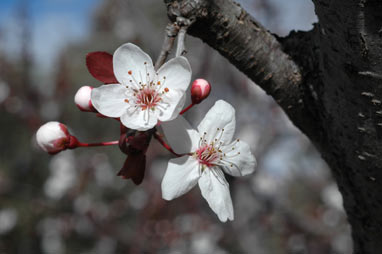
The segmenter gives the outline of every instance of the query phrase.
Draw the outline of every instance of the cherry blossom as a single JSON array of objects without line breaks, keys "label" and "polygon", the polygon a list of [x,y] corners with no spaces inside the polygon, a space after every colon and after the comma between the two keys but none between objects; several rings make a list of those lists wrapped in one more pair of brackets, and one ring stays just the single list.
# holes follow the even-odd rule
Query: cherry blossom
[{"label": "cherry blossom", "polygon": [[229,220],[233,220],[234,216],[233,207],[229,189],[229,185],[224,176],[224,172],[233,176],[242,176],[247,175],[253,172],[256,164],[255,158],[251,153],[249,145],[238,139],[232,141],[235,128],[235,111],[233,107],[225,101],[219,100],[215,104],[208,112],[196,130],[192,129],[187,121],[181,116],[174,120],[161,125],[167,140],[172,148],[178,153],[185,154],[184,156],[170,160],[162,182],[162,197],[167,200],[171,200],[182,195],[187,192],[198,183],[202,195],[207,201],[210,207],[217,215],[222,222]]},{"label": "cherry blossom", "polygon": [[113,64],[114,74],[119,84],[108,84],[92,90],[91,99],[93,105],[99,113],[109,117],[120,118],[122,124],[131,129],[143,131],[153,128],[159,121],[163,122],[172,120],[177,117],[184,105],[185,99],[185,92],[189,85],[191,77],[191,69],[187,59],[181,56],[171,59],[166,63],[157,71],[155,71],[151,58],[137,46],[131,43],[127,43],[118,48],[113,55]]}]

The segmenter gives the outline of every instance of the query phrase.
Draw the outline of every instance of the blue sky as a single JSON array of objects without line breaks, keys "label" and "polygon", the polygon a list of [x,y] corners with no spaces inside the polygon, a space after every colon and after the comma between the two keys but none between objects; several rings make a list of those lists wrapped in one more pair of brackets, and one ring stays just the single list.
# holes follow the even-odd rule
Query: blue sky
[{"label": "blue sky", "polygon": [[66,14],[79,20],[84,21],[87,19],[92,7],[98,4],[99,0],[28,0],[0,0],[0,23],[7,19],[14,14],[16,7],[21,4],[25,4],[28,6],[29,12],[33,20],[38,20],[40,16],[48,13],[53,14],[60,14],[58,15]]},{"label": "blue sky", "polygon": [[54,56],[68,43],[75,40],[79,40],[86,37],[89,31],[90,17],[95,7],[99,4],[100,0],[0,0],[0,25],[5,35],[1,45],[11,56],[13,52],[17,53],[19,45],[18,41],[19,37],[19,27],[16,21],[17,13],[17,7],[21,4],[26,4],[29,12],[32,35],[31,45],[33,54],[37,63],[42,65],[49,66],[54,60]]},{"label": "blue sky", "polygon": [[[0,0],[0,28],[5,36],[0,36],[0,48],[5,49],[10,56],[17,55],[17,51],[19,47],[19,26],[16,21],[16,8],[21,4],[27,4],[29,10],[32,32],[31,46],[35,62],[40,66],[45,67],[51,66],[60,50],[69,43],[78,40],[85,39],[88,34],[92,12],[102,0]],[[280,15],[270,18],[265,15],[262,10],[257,8],[254,0],[237,0],[246,9],[268,28],[273,32],[283,35],[288,34],[291,29],[302,30],[309,30],[312,26],[311,24],[316,20],[311,0],[268,0],[277,8]]]}]

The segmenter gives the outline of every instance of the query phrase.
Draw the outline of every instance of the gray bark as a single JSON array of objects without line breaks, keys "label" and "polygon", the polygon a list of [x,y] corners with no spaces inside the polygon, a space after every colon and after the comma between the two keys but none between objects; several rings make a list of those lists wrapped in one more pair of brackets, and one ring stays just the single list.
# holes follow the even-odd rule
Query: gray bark
[{"label": "gray bark", "polygon": [[179,16],[191,19],[193,23],[188,30],[189,34],[198,37],[215,49],[275,99],[287,114],[293,123],[308,137],[321,153],[331,169],[344,199],[344,205],[352,231],[355,253],[382,253],[382,72],[382,0],[313,0],[319,21],[310,32],[293,32],[285,38],[280,38],[270,33],[236,3],[231,0],[166,0],[169,18],[173,21]]}]

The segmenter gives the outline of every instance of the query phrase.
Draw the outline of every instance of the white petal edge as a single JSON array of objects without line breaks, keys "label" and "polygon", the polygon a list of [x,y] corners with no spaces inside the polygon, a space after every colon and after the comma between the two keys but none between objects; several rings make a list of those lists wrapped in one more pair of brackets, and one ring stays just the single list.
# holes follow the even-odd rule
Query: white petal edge
[{"label": "white petal edge", "polygon": [[158,120],[156,113],[149,109],[143,110],[139,107],[140,108],[136,108],[130,107],[132,108],[127,109],[124,113],[120,118],[121,121],[123,125],[131,129],[140,130],[138,131],[143,131],[151,129],[157,124]]},{"label": "white petal edge", "polygon": [[[244,176],[253,173],[255,169],[257,163],[255,158],[253,154],[251,153],[250,146],[246,143],[240,140],[241,141],[234,141],[231,145],[222,146],[221,149],[225,155],[224,159],[226,166],[222,166],[223,170],[228,174],[235,176]],[[234,146],[232,144],[236,144]],[[234,147],[233,151],[232,147]]]},{"label": "white petal edge", "polygon": [[168,143],[176,153],[187,153],[194,152],[198,148],[199,136],[198,132],[192,128],[186,119],[182,116],[178,116],[177,118],[173,120],[168,122],[164,122],[160,125]]},{"label": "white petal edge", "polygon": [[[206,132],[205,139],[210,143],[214,139],[220,137],[220,141],[226,144],[230,143],[234,135],[236,122],[235,121],[235,109],[228,103],[222,100],[217,100],[214,105],[207,113],[201,122],[198,126],[198,131],[202,134]],[[223,135],[221,133],[224,128]],[[219,131],[216,129],[219,128]]]},{"label": "white petal edge", "polygon": [[124,101],[126,97],[125,93],[128,91],[126,87],[122,85],[118,84],[110,84],[108,85],[104,85],[97,88],[92,89],[91,94],[91,100],[92,104],[97,111],[102,114],[109,117],[120,117],[125,111],[129,104]]},{"label": "white petal edge", "polygon": [[167,169],[163,178],[161,186],[162,190],[162,195],[163,199],[167,200],[171,200],[180,196],[186,193],[196,185],[200,176],[198,168],[198,163],[193,157],[189,156],[184,156],[179,158],[171,159],[168,164]]},{"label": "white petal edge", "polygon": [[168,93],[164,94],[162,98],[165,103],[168,103],[169,106],[161,113],[163,114],[158,115],[159,120],[163,122],[169,121],[175,119],[179,114],[183,108],[186,100],[185,92],[184,94],[183,92],[178,90],[173,89],[168,92]]},{"label": "white petal edge", "polygon": [[[154,67],[150,56],[137,46],[131,43],[127,43],[122,45],[114,52],[113,59],[113,66],[114,74],[117,79],[120,83],[125,85],[129,85],[129,80],[133,80],[131,76],[133,76],[136,81],[146,83],[146,71],[150,74],[150,79],[153,80],[155,75]],[[127,72],[131,71],[132,75]],[[146,65],[144,64],[146,61]]]},{"label": "white petal edge", "polygon": [[170,89],[176,89],[185,92],[190,84],[192,72],[190,65],[188,61],[185,57],[180,56],[180,57],[173,58],[160,67],[158,71],[158,79],[162,81],[164,76],[166,77],[164,82],[163,87],[166,87]]},{"label": "white petal edge", "polygon": [[233,220],[234,218],[233,206],[231,198],[229,189],[229,185],[225,179],[224,174],[221,169],[214,167],[216,168],[206,168],[203,172],[198,182],[202,195],[206,200],[211,208],[217,215],[221,222],[225,222],[228,220]]}]

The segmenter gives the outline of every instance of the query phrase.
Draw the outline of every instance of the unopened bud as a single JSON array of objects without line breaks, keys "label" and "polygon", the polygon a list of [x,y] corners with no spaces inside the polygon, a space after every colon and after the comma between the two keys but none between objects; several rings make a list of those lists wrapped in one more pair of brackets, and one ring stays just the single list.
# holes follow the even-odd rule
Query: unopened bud
[{"label": "unopened bud", "polygon": [[210,86],[209,82],[203,79],[196,79],[192,84],[191,91],[191,95],[192,103],[194,104],[198,104],[204,100],[206,98],[207,98],[211,90],[211,86]]},{"label": "unopened bud", "polygon": [[91,100],[91,92],[93,88],[89,86],[82,86],[77,92],[74,98],[75,103],[77,106],[81,111],[90,112],[94,112],[96,111],[93,106]]},{"label": "unopened bud", "polygon": [[51,121],[41,126],[38,130],[36,134],[36,139],[38,144],[42,150],[51,154],[55,154],[62,151],[66,149],[70,143],[71,137],[65,125],[55,121]]}]

